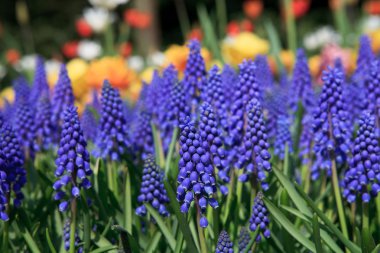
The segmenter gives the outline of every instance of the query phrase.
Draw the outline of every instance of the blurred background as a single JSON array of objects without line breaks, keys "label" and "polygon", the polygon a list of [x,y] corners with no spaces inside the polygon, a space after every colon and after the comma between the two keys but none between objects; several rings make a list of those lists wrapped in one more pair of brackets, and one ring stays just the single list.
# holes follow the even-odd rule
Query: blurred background
[{"label": "blurred background", "polygon": [[259,54],[266,54],[272,70],[276,75],[283,69],[290,73],[294,62],[294,53],[297,47],[304,47],[308,55],[311,71],[317,81],[322,68],[338,56],[342,59],[348,73],[355,67],[357,39],[361,33],[365,33],[370,35],[375,53],[380,47],[380,1],[375,0],[186,0],[31,0],[1,0],[0,5],[0,87],[2,100],[12,100],[12,91],[8,88],[16,76],[23,75],[32,83],[36,55],[44,57],[49,84],[53,87],[56,81],[60,64],[66,62],[77,100],[85,101],[90,90],[99,88],[104,78],[109,78],[112,84],[120,89],[126,98],[133,100],[137,97],[143,83],[150,81],[153,71],[173,63],[179,71],[183,70],[188,52],[185,42],[191,39],[201,40],[203,48],[202,53],[208,67],[214,64],[228,63],[235,67],[245,58],[253,58]]}]

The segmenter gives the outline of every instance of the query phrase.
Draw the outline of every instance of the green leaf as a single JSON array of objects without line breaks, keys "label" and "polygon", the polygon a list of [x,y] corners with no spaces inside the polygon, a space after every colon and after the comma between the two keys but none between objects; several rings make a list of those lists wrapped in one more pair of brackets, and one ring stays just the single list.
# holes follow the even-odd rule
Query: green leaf
[{"label": "green leaf", "polygon": [[155,152],[156,158],[156,163],[161,167],[159,168],[163,168],[165,164],[165,160],[164,155],[160,133],[156,127],[154,123],[151,123],[152,132],[154,143]]},{"label": "green leaf", "polygon": [[272,21],[269,19],[265,21],[264,26],[266,31],[267,31],[271,47],[271,52],[275,59],[278,67],[281,71],[284,68],[281,60],[279,56],[280,56],[280,54],[282,46],[281,46],[279,37],[276,30],[273,25]]},{"label": "green leaf", "polygon": [[47,227],[45,232],[46,236],[46,239],[48,243],[49,248],[51,253],[55,253],[57,252],[56,249],[55,249],[50,237],[49,230]]},{"label": "green leaf", "polygon": [[198,252],[200,252],[199,251],[195,245],[195,242],[193,238],[187,221],[184,215],[180,212],[180,208],[178,202],[177,202],[175,193],[168,180],[164,180],[165,189],[166,189],[168,196],[170,200],[170,204],[173,210],[178,221],[179,227],[183,235],[186,242],[187,248],[187,252],[192,252],[190,253]]},{"label": "green leaf", "polygon": [[135,240],[133,236],[125,229],[122,227],[118,225],[114,225],[110,228],[115,231],[119,232],[124,252],[129,253],[139,253],[140,251],[138,244]]},{"label": "green leaf", "polygon": [[16,223],[13,223],[16,231],[19,231],[23,237],[32,253],[39,253],[41,252],[33,238],[27,228],[26,228],[18,219]]},{"label": "green leaf", "polygon": [[111,245],[109,246],[105,246],[92,251],[90,252],[93,253],[97,253],[108,252],[112,250],[117,250],[118,248],[117,246]]},{"label": "green leaf", "polygon": [[313,216],[313,235],[314,241],[316,248],[317,253],[322,253],[324,252],[322,246],[320,232],[319,224],[318,219],[318,217],[315,213]]},{"label": "green leaf", "polygon": [[131,187],[131,183],[130,176],[128,168],[126,168],[125,173],[125,183],[124,202],[125,205],[124,210],[124,215],[125,213],[124,220],[126,229],[131,235],[132,233],[132,204]]},{"label": "green leaf", "polygon": [[338,237],[341,242],[353,253],[359,253],[361,252],[360,248],[343,235],[343,233],[331,222],[329,218],[324,215],[324,214],[314,203],[303,191],[299,185],[295,184],[296,188],[303,198],[313,210],[325,224],[333,233],[334,235]]},{"label": "green leaf", "polygon": [[183,246],[184,242],[184,240],[183,233],[178,233],[177,242],[176,247],[174,252],[177,253],[181,253],[182,251]]},{"label": "green leaf", "polygon": [[148,211],[153,217],[157,223],[158,227],[159,227],[162,233],[168,242],[170,248],[174,251],[175,249],[176,241],[172,234],[171,233],[170,229],[165,225],[165,223],[162,218],[153,207],[148,204],[145,204],[146,207]]},{"label": "green leaf", "polygon": [[170,144],[169,149],[165,162],[165,175],[168,177],[170,173],[169,174],[170,166],[172,159],[175,148],[177,141],[178,132],[179,130],[177,126],[176,128],[174,128]]},{"label": "green leaf", "polygon": [[371,253],[376,253],[380,252],[380,244],[378,244],[374,249],[374,251],[373,249]]},{"label": "green leaf", "polygon": [[286,229],[289,233],[291,235],[299,242],[308,249],[313,252],[316,252],[315,245],[307,238],[294,226],[292,222],[288,220],[284,214],[270,201],[266,198],[264,198],[264,201],[268,209],[268,210],[272,215],[278,222],[282,227],[282,228]]},{"label": "green leaf", "polygon": [[148,244],[149,245],[147,249],[146,248],[146,253],[154,253],[154,252],[157,248],[159,242],[161,238],[162,234],[159,230],[157,230]]},{"label": "green leaf", "polygon": [[251,249],[256,240],[256,238],[259,232],[259,228],[256,229],[256,230],[251,237],[251,238],[244,251],[244,253],[248,253]]}]

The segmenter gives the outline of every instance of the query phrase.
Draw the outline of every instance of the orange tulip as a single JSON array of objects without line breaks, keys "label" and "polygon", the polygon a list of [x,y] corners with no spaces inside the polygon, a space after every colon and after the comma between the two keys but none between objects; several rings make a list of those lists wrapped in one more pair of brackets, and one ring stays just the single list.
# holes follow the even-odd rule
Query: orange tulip
[{"label": "orange tulip", "polygon": [[201,41],[203,37],[203,35],[202,31],[199,27],[195,27],[197,28],[194,28],[188,33],[187,38],[188,40],[195,39],[199,41]]},{"label": "orange tulip", "polygon": [[379,15],[380,13],[380,1],[378,0],[368,0],[364,5],[364,9],[368,14],[375,15]]},{"label": "orange tulip", "polygon": [[255,19],[260,16],[261,12],[262,14],[263,4],[261,0],[246,0],[243,4],[243,9],[246,16],[250,18]]},{"label": "orange tulip", "polygon": [[20,54],[18,50],[14,49],[10,49],[6,51],[5,57],[8,63],[12,65],[16,64],[19,60],[20,58]]},{"label": "orange tulip", "polygon": [[228,35],[233,37],[234,36],[238,35],[240,32],[240,27],[237,21],[232,21],[228,23],[227,28],[227,33]]}]

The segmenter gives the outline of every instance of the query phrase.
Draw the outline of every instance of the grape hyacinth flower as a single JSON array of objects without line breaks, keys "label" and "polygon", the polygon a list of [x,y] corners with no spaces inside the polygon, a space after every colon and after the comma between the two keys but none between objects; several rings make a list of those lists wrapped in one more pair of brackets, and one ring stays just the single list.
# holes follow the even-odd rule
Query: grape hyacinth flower
[{"label": "grape hyacinth flower", "polygon": [[[26,172],[23,167],[24,163],[24,155],[20,146],[17,138],[14,131],[11,126],[6,123],[3,123],[0,132],[0,171],[1,189],[3,193],[12,196],[12,191],[14,198],[13,202],[15,207],[19,207],[24,197],[23,193],[20,191],[26,182]],[[4,204],[4,199],[1,200],[2,207],[0,207],[0,211],[3,211],[4,206],[9,204],[10,198]],[[6,218],[3,213],[1,218]]]},{"label": "grape hyacinth flower", "polygon": [[366,90],[367,90],[368,108],[367,108],[370,112],[376,116],[376,120],[379,125],[380,121],[380,61],[378,60],[373,60],[370,67],[369,72],[369,79],[367,83]]},{"label": "grape hyacinth flower", "polygon": [[48,83],[47,78],[44,61],[43,58],[38,56],[36,59],[36,65],[35,69],[33,85],[30,94],[29,100],[32,106],[34,106],[40,96],[43,92],[48,92],[49,94],[49,87]]},{"label": "grape hyacinth flower", "polygon": [[110,83],[106,79],[103,84],[101,101],[102,105],[102,109],[97,140],[96,145],[97,147],[94,153],[95,156],[104,158],[109,157],[112,161],[120,160],[122,155],[126,153],[126,151],[129,146],[127,131],[127,123],[125,117],[123,113],[123,102],[120,97],[118,90],[111,87]]},{"label": "grape hyacinth flower", "polygon": [[[315,136],[314,140],[315,142],[314,150],[317,156],[320,156],[322,161],[320,169],[327,170],[328,175],[330,174],[332,158],[337,160],[338,164],[343,164],[349,151],[350,139],[351,136],[347,126],[347,114],[344,108],[344,104],[342,96],[342,85],[343,77],[342,72],[335,68],[328,67],[328,70],[324,71],[322,79],[325,82],[319,100],[319,106],[314,115],[314,120],[313,129]],[[312,172],[312,178],[318,178],[319,174],[318,170]]]},{"label": "grape hyacinth flower", "polygon": [[[229,173],[230,170],[228,162],[226,158],[226,152],[223,146],[223,139],[222,134],[218,128],[218,125],[216,120],[216,116],[211,106],[206,102],[204,102],[200,109],[199,134],[201,138],[202,142],[202,147],[206,149],[209,154],[210,159],[214,167],[218,168],[218,175],[223,182],[226,183],[230,182]],[[220,189],[223,194],[227,194],[229,189],[225,186],[221,186]]]},{"label": "grape hyacinth flower", "polygon": [[245,227],[242,227],[239,234],[238,245],[238,253],[243,253],[248,245],[250,241],[250,235],[248,231]]},{"label": "grape hyacinth flower", "polygon": [[197,132],[193,122],[192,122],[188,116],[181,121],[180,128],[181,132],[180,137],[180,151],[179,172],[177,180],[178,184],[177,191],[177,199],[181,204],[181,212],[187,213],[192,202],[195,201],[197,208],[200,226],[204,228],[208,226],[207,218],[204,215],[206,211],[207,205],[209,205],[213,208],[217,208],[219,205],[216,199],[212,198],[216,193],[216,181],[210,161],[210,157],[206,151],[202,146],[202,141],[200,136]]},{"label": "grape hyacinth flower", "polygon": [[14,129],[17,134],[20,145],[21,143],[26,158],[34,158],[35,152],[39,149],[36,140],[36,127],[33,114],[31,110],[30,102],[26,101],[20,101],[16,108],[16,112],[14,120]]},{"label": "grape hyacinth flower", "polygon": [[234,69],[230,65],[226,64],[225,64],[221,73],[222,84],[224,93],[225,100],[225,104],[227,104],[227,109],[228,107],[229,109],[232,104],[233,100],[233,96],[232,95],[238,87],[238,76]]},{"label": "grape hyacinth flower", "polygon": [[242,141],[244,129],[244,115],[246,111],[246,107],[249,101],[255,98],[259,101],[263,100],[262,99],[262,94],[261,89],[256,77],[256,70],[257,68],[254,62],[245,60],[239,66],[240,71],[239,76],[239,88],[235,90],[234,95],[234,101],[231,108],[230,120],[229,135],[230,140],[227,142],[231,145],[238,144]]},{"label": "grape hyacinth flower", "polygon": [[309,162],[311,157],[312,145],[314,137],[314,135],[312,127],[313,123],[313,119],[311,115],[309,114],[305,114],[302,120],[302,131],[300,136],[299,147],[300,151],[299,152],[299,156],[302,160],[302,164],[304,165],[308,163]]},{"label": "grape hyacinth flower", "polygon": [[189,40],[188,47],[190,51],[187,61],[184,73],[184,77],[185,83],[190,87],[186,87],[192,97],[198,97],[198,92],[202,92],[206,83],[206,69],[204,60],[201,54],[201,46],[199,40]]},{"label": "grape hyacinth flower", "polygon": [[56,132],[58,139],[64,119],[65,115],[66,108],[70,107],[74,105],[74,97],[71,82],[66,69],[66,65],[62,64],[60,70],[57,83],[55,84],[52,100],[52,121],[55,127],[57,127]]},{"label": "grape hyacinth flower", "polygon": [[215,253],[232,253],[234,252],[233,248],[233,244],[227,232],[226,231],[222,231],[220,234],[218,239],[216,248]]},{"label": "grape hyacinth flower", "polygon": [[29,101],[29,98],[31,90],[25,77],[21,76],[20,76],[13,82],[13,86],[15,93],[15,104],[17,104],[21,101]]},{"label": "grape hyacinth flower", "polygon": [[273,77],[272,72],[269,66],[266,56],[262,55],[258,55],[255,59],[255,61],[257,68],[257,73],[259,73],[261,74],[257,76],[261,78],[260,82],[265,90],[269,90],[273,88]]},{"label": "grape hyacinth flower", "polygon": [[1,167],[2,167],[3,160],[1,152],[0,153],[0,220],[7,221],[9,220],[9,217],[6,209],[8,204],[7,201],[7,195],[9,191],[9,187],[6,182],[6,174],[3,172]]},{"label": "grape hyacinth flower", "polygon": [[41,95],[37,104],[36,111],[35,123],[36,135],[36,139],[39,150],[46,150],[52,145],[53,141],[53,137],[54,127],[51,119],[52,109],[49,98],[46,92]]},{"label": "grape hyacinth flower", "polygon": [[299,48],[297,51],[296,57],[296,61],[293,73],[293,78],[291,86],[291,91],[292,89],[290,100],[290,105],[293,111],[297,111],[298,103],[301,102],[304,108],[308,111],[313,107],[315,103],[314,98],[314,93],[312,87],[312,81],[310,72],[306,56],[303,49]]},{"label": "grape hyacinth flower", "polygon": [[64,121],[62,128],[61,137],[57,154],[58,156],[55,162],[57,167],[54,175],[59,179],[54,183],[53,188],[56,192],[54,199],[60,201],[59,209],[62,213],[67,210],[71,201],[80,197],[80,188],[88,189],[91,187],[91,183],[87,177],[92,174],[89,161],[90,157],[86,148],[87,144],[84,138],[82,129],[81,128],[76,107],[72,106],[66,109],[64,116]]},{"label": "grape hyacinth flower", "polygon": [[271,156],[268,150],[269,146],[267,139],[266,129],[260,102],[254,98],[249,103],[247,107],[247,123],[246,132],[243,143],[244,145],[240,147],[239,153],[242,154],[239,158],[236,166],[240,169],[244,169],[244,173],[239,176],[239,181],[246,182],[248,181],[250,176],[254,175],[256,180],[260,181],[261,185],[264,190],[268,189],[268,183],[265,181],[267,172],[271,171],[271,165],[269,161]]},{"label": "grape hyacinth flower", "polygon": [[361,196],[363,202],[369,202],[371,198],[375,198],[380,191],[380,149],[376,133],[375,118],[369,111],[364,112],[359,122],[359,127],[352,151],[352,157],[349,164],[349,169],[346,171],[343,183],[343,195],[349,203],[353,203],[356,199],[357,195]]},{"label": "grape hyacinth flower", "polygon": [[268,139],[273,142],[276,138],[277,130],[277,123],[279,118],[284,117],[288,117],[287,104],[288,106],[288,99],[287,92],[285,87],[274,87],[271,91],[267,93],[266,99],[264,101],[264,106],[267,110],[267,117],[266,124],[268,131]]},{"label": "grape hyacinth flower", "polygon": [[[249,221],[250,223],[250,230],[254,232],[258,229],[259,229],[265,238],[269,238],[271,233],[270,234],[269,225],[269,220],[268,215],[269,213],[263,201],[263,196],[262,192],[259,192],[255,198],[254,203],[252,209],[252,215]],[[256,242],[260,242],[262,238],[260,234],[258,234],[256,238]]]},{"label": "grape hyacinth flower", "polygon": [[152,117],[151,113],[143,109],[142,110],[144,111],[141,111],[137,112],[137,121],[135,127],[134,125],[133,137],[134,145],[134,149],[141,153],[142,158],[144,159],[149,155],[147,154],[152,154],[156,151],[154,149],[154,145],[153,134],[151,124]]},{"label": "grape hyacinth flower", "polygon": [[81,118],[81,123],[83,131],[84,136],[86,140],[87,141],[95,142],[97,136],[98,124],[95,118],[94,114],[88,105],[86,106]]},{"label": "grape hyacinth flower", "polygon": [[208,81],[204,93],[204,101],[208,102],[214,109],[216,113],[219,124],[225,131],[228,131],[228,105],[226,102],[225,92],[222,80],[221,74],[219,74],[219,69],[215,64],[210,70],[208,74]]},{"label": "grape hyacinth flower", "polygon": [[[64,247],[66,251],[69,251],[70,249],[70,230],[71,230],[70,226],[71,222],[70,219],[66,219],[63,229],[63,237]],[[80,237],[79,239],[78,231],[75,231],[75,242],[74,246],[77,247],[81,242]],[[80,246],[77,250],[77,253],[81,253],[83,252],[83,248],[81,247]]]},{"label": "grape hyacinth flower", "polygon": [[290,132],[290,128],[289,119],[286,117],[279,117],[277,121],[276,133],[276,138],[274,144],[274,154],[278,156],[280,160],[284,160],[285,156],[285,151],[286,145],[288,148],[288,152],[289,154],[293,153],[293,146],[292,137]]},{"label": "grape hyacinth flower", "polygon": [[169,203],[169,199],[163,183],[164,174],[160,167],[156,163],[154,157],[150,153],[144,161],[144,164],[142,180],[142,184],[140,189],[140,193],[138,197],[138,201],[141,205],[136,208],[136,214],[140,216],[146,216],[147,212],[145,205],[145,203],[149,203],[152,207],[156,209],[161,216],[166,217],[170,215],[166,208],[165,204]]},{"label": "grape hyacinth flower", "polygon": [[179,125],[179,120],[187,115],[191,114],[191,100],[188,93],[186,91],[186,87],[185,87],[183,82],[180,82],[179,84],[173,85],[170,91],[169,102],[169,106],[170,110],[168,112],[166,121],[171,123],[170,124],[174,127],[178,127]]}]

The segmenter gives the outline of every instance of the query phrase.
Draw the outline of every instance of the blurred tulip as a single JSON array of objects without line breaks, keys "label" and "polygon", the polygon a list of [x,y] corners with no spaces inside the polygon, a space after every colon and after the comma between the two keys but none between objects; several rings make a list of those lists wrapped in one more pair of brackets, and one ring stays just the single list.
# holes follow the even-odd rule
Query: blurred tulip
[{"label": "blurred tulip", "polygon": [[263,4],[261,0],[246,0],[243,4],[243,9],[246,16],[252,19],[255,19],[261,15],[263,7]]},{"label": "blurred tulip", "polygon": [[109,10],[113,10],[114,9],[119,5],[127,3],[130,0],[89,0],[89,1],[93,6],[98,7],[105,8]]},{"label": "blurred tulip", "polygon": [[18,50],[14,49],[8,49],[5,54],[6,61],[10,64],[13,65],[17,63],[20,59],[20,54]]},{"label": "blurred tulip", "polygon": [[87,84],[85,79],[88,68],[88,63],[82,59],[78,58],[77,58],[70,60],[66,65],[67,71],[72,83],[73,92],[75,97],[78,98],[85,96],[89,92],[90,88]]},{"label": "blurred tulip", "polygon": [[5,101],[8,101],[9,103],[13,103],[15,96],[14,89],[12,87],[8,87],[1,91],[0,96],[0,108],[3,108]]},{"label": "blurred tulip", "polygon": [[78,56],[86,60],[92,60],[96,58],[101,55],[102,51],[102,47],[101,46],[98,42],[87,40],[83,40],[79,42],[78,47]]},{"label": "blurred tulip", "polygon": [[232,21],[228,23],[227,28],[227,35],[229,36],[233,36],[231,37],[238,35],[240,32],[240,27],[237,21]]},{"label": "blurred tulip", "polygon": [[293,0],[292,5],[293,9],[294,17],[297,18],[301,17],[305,15],[309,9],[310,5],[310,0]]},{"label": "blurred tulip", "polygon": [[151,23],[151,20],[152,18],[150,13],[142,12],[136,9],[129,9],[124,12],[124,21],[130,26],[134,28],[141,29],[145,29],[149,27]]},{"label": "blurred tulip", "polygon": [[125,58],[130,56],[132,52],[132,47],[131,43],[127,42],[126,42],[119,44],[119,54],[124,57],[125,57]]},{"label": "blurred tulip", "polygon": [[69,41],[64,44],[62,48],[62,53],[63,51],[64,56],[70,59],[76,57],[78,54],[78,41]]},{"label": "blurred tulip", "polygon": [[194,28],[188,33],[187,38],[189,40],[195,39],[199,41],[202,41],[203,35],[201,28],[197,27]]},{"label": "blurred tulip", "polygon": [[369,14],[374,15],[379,15],[380,13],[380,0],[369,0],[365,2],[363,7],[365,11]]},{"label": "blurred tulip", "polygon": [[253,32],[254,28],[254,27],[253,23],[249,20],[247,19],[245,19],[241,21],[240,26],[242,31]]},{"label": "blurred tulip", "polygon": [[86,8],[84,11],[83,15],[84,19],[87,23],[92,29],[95,33],[100,33],[104,31],[110,23],[111,23],[112,19],[111,13],[107,10],[102,8]]},{"label": "blurred tulip", "polygon": [[91,26],[87,23],[85,19],[81,18],[82,19],[78,19],[75,24],[77,33],[82,37],[90,37],[92,34],[92,30]]}]

